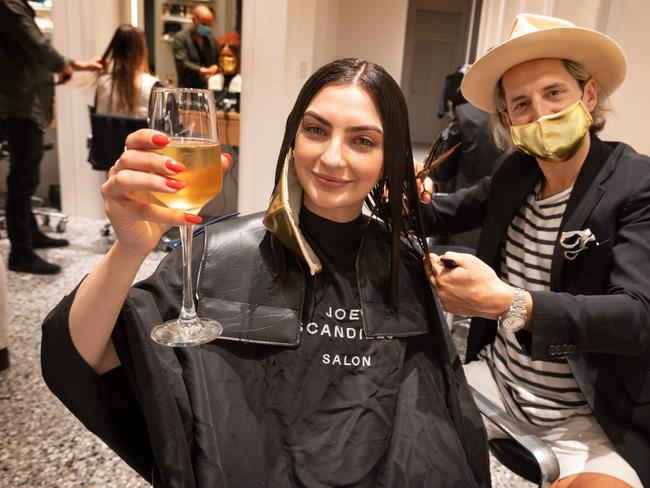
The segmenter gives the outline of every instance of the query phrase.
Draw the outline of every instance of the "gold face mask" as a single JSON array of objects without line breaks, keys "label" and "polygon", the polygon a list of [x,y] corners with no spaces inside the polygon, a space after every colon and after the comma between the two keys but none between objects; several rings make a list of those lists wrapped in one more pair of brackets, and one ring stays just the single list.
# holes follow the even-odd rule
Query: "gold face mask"
[{"label": "gold face mask", "polygon": [[299,228],[299,215],[302,204],[303,190],[295,171],[292,148],[290,148],[285,158],[280,179],[275,189],[270,203],[263,220],[264,226],[280,240],[282,244],[300,257],[309,267],[311,275],[315,275],[322,270],[322,265],[319,259],[302,234]]},{"label": "gold face mask", "polygon": [[517,149],[538,159],[546,161],[564,161],[573,156],[580,146],[586,133],[593,122],[591,115],[581,100],[575,103],[560,112],[542,117],[532,123],[509,127],[513,142]]},{"label": "gold face mask", "polygon": [[220,57],[219,63],[222,70],[224,74],[232,74],[236,72],[237,66],[237,61],[235,57],[230,55],[224,55]]}]

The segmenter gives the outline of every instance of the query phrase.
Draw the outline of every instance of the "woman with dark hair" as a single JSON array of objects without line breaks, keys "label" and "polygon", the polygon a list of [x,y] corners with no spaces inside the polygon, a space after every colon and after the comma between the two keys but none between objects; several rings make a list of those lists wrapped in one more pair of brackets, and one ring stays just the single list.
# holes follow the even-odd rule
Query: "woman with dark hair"
[{"label": "woman with dark hair", "polygon": [[[76,290],[53,310],[44,323],[42,358],[45,381],[67,407],[145,478],[163,486],[267,486],[272,487],[333,486],[490,486],[484,429],[422,268],[422,254],[426,249],[419,218],[405,100],[397,83],[380,67],[364,60],[342,59],[322,67],[305,83],[289,116],[277,164],[275,188],[267,213],[228,220],[206,228],[193,264],[200,315],[218,320],[225,328],[221,338],[199,347],[174,349],[158,345],[149,338],[151,327],[179,313],[181,280],[180,254],[174,251],[148,280],[131,287],[131,282],[143,260],[169,225],[185,223],[185,214],[147,202],[148,191],[175,191],[166,183],[179,167],[149,150],[167,144],[163,135],[147,129],[129,135],[125,151],[103,188],[107,211],[119,240]],[[361,213],[365,200],[370,216]]]},{"label": "woman with dark hair", "polygon": [[160,84],[159,80],[149,73],[148,53],[144,31],[129,24],[123,24],[117,28],[111,41],[101,59],[103,68],[97,81],[96,104],[96,113],[115,116],[147,118],[150,95],[153,87]]}]

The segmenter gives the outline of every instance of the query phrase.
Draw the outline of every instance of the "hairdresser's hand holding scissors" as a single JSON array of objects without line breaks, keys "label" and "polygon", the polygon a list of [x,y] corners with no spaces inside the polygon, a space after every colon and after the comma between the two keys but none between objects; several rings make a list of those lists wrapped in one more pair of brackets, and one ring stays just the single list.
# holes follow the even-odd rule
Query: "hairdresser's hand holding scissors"
[{"label": "hairdresser's hand holding scissors", "polygon": [[433,180],[425,174],[423,163],[420,162],[414,159],[414,166],[416,177],[416,181],[418,194],[422,203],[427,204],[431,202],[433,190]]},{"label": "hairdresser's hand holding scissors", "polygon": [[508,310],[513,300],[514,288],[501,280],[491,268],[478,258],[470,254],[447,252],[443,255],[429,254],[430,266],[425,266],[429,280],[436,291],[446,311],[456,315],[471,317],[475,316],[491,319],[495,319],[501,314]]},{"label": "hairdresser's hand holding scissors", "polygon": [[414,160],[414,165],[416,178],[416,182],[421,203],[427,204],[431,202],[434,186],[433,181],[429,176],[430,172],[445,161],[462,143],[458,143],[441,154],[439,154],[439,149],[443,141],[441,132],[434,142],[423,163]]}]

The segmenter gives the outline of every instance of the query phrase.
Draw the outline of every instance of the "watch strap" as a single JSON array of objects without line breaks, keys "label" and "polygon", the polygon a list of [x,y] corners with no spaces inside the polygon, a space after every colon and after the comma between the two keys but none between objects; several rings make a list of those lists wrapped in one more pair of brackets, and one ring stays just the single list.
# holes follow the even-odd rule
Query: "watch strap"
[{"label": "watch strap", "polygon": [[510,307],[509,311],[518,313],[527,314],[526,305],[526,295],[525,291],[521,288],[516,287],[514,291],[513,302]]},{"label": "watch strap", "polygon": [[[508,310],[507,310],[502,314],[498,316],[497,323],[500,329],[502,329],[504,319],[509,316],[517,316],[523,318],[521,326],[511,331],[511,333],[524,327],[527,318],[526,299],[526,292],[521,288],[515,287],[513,297],[513,301]],[[508,328],[503,330],[509,330]]]}]

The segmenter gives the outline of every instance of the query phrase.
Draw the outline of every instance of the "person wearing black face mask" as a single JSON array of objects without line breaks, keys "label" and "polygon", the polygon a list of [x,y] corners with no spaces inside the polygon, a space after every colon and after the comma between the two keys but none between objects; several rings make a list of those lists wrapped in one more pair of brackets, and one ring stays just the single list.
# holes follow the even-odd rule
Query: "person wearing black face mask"
[{"label": "person wearing black face mask", "polygon": [[207,80],[219,72],[219,46],[214,37],[212,30],[214,16],[211,10],[205,5],[198,5],[193,9],[192,24],[175,35],[173,41],[173,51],[176,67],[179,87],[196,88],[207,88]]},{"label": "person wearing black face mask", "polygon": [[[432,255],[430,280],[448,312],[474,318],[469,331],[465,371],[468,381],[549,445],[559,460],[560,478],[552,487],[650,487],[650,375],[650,266],[650,159],[621,142],[602,142],[597,134],[604,125],[603,100],[620,86],[626,74],[626,57],[616,42],[601,33],[577,27],[566,20],[523,13],[516,18],[510,39],[487,52],[467,71],[460,88],[467,101],[492,114],[495,140],[515,147],[504,156],[498,170],[474,187],[443,198],[436,197],[427,208],[432,229],[458,231],[481,226],[476,256],[448,252],[442,257]],[[444,269],[442,259],[454,259],[457,268]]]}]

